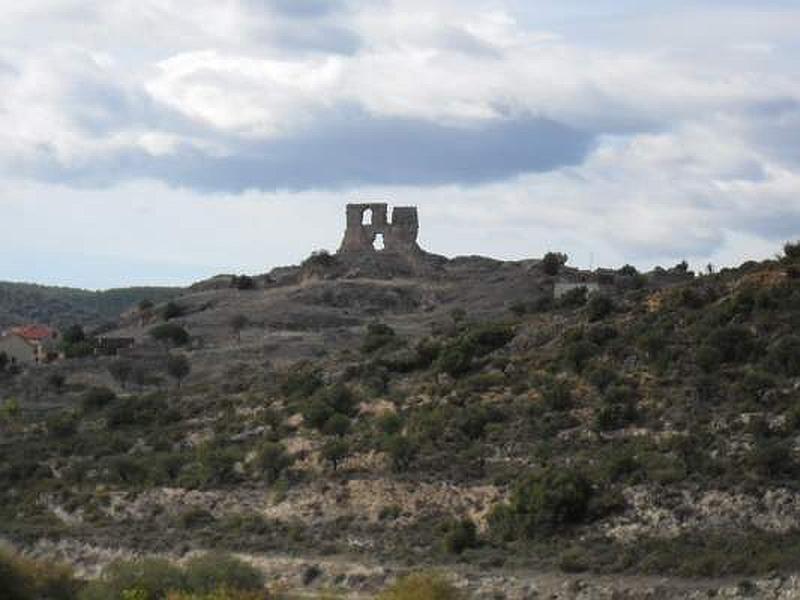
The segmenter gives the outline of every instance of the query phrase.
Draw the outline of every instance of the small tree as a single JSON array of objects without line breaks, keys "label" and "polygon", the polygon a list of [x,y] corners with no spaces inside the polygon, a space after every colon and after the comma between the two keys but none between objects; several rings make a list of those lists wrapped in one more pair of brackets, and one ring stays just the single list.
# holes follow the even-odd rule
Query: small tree
[{"label": "small tree", "polygon": [[595,321],[602,320],[613,312],[615,307],[612,299],[605,295],[599,294],[594,294],[589,300],[586,306],[587,315],[590,321]]},{"label": "small tree", "polygon": [[346,458],[350,450],[349,444],[344,439],[334,439],[325,444],[322,449],[322,454],[323,458],[331,463],[334,471],[336,471],[341,462]]},{"label": "small tree", "polygon": [[64,345],[69,346],[83,342],[87,339],[83,327],[78,324],[73,324],[65,329],[62,334],[62,341]]},{"label": "small tree", "polygon": [[291,456],[286,452],[286,448],[281,444],[273,442],[266,442],[258,449],[257,464],[263,472],[268,483],[274,483],[278,481],[287,468],[292,464],[293,460]]},{"label": "small tree", "polygon": [[241,314],[236,314],[229,320],[229,325],[234,335],[236,336],[237,342],[241,342],[241,334],[242,330],[246,328],[249,324],[249,319],[245,315]]},{"label": "small tree", "polygon": [[339,413],[335,413],[326,421],[322,428],[324,433],[328,435],[334,435],[341,438],[349,432],[351,424],[349,418],[343,414]]},{"label": "small tree", "polygon": [[108,370],[113,379],[120,385],[123,390],[126,388],[127,383],[131,377],[133,370],[133,366],[130,361],[123,359],[117,359],[108,365]]},{"label": "small tree", "polygon": [[401,435],[392,435],[386,440],[385,447],[388,454],[391,460],[393,470],[399,472],[403,472],[408,470],[416,456],[418,450],[417,445],[412,442],[407,436]]},{"label": "small tree", "polygon": [[175,379],[178,387],[180,388],[183,379],[188,376],[191,370],[191,366],[189,361],[185,355],[181,354],[170,354],[167,359],[166,369],[169,376]]},{"label": "small tree", "polygon": [[0,422],[9,422],[15,420],[19,417],[21,411],[19,403],[15,398],[9,398],[3,402],[3,403],[0,407]]},{"label": "small tree", "polygon": [[448,530],[443,541],[445,549],[448,553],[459,555],[469,548],[475,548],[478,544],[477,531],[475,523],[470,518],[463,518],[463,519],[453,522],[448,526]]},{"label": "small tree", "polygon": [[786,258],[790,260],[795,260],[800,259],[800,241],[795,242],[787,242],[784,246],[784,253]]},{"label": "small tree", "polygon": [[171,301],[166,303],[162,309],[161,314],[163,320],[168,321],[171,319],[179,317],[183,315],[186,311],[181,306],[174,302]]},{"label": "small tree", "polygon": [[542,259],[542,267],[545,274],[550,276],[554,276],[558,274],[563,265],[565,265],[568,259],[567,255],[563,253],[547,252]]},{"label": "small tree", "polygon": [[60,394],[64,389],[66,382],[66,376],[62,373],[54,372],[49,374],[47,378],[47,383],[55,392]]},{"label": "small tree", "polygon": [[256,288],[256,284],[255,280],[251,277],[243,274],[244,275],[234,275],[231,280],[231,286],[239,290],[251,290]]},{"label": "small tree", "polygon": [[156,326],[149,330],[149,334],[154,340],[168,345],[179,346],[185,345],[189,340],[189,334],[182,326],[170,323],[166,323]]}]

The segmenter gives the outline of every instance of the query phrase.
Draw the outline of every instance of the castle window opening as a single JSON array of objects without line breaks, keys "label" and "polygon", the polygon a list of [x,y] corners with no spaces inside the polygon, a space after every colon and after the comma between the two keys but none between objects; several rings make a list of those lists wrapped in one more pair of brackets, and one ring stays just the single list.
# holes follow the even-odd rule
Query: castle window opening
[{"label": "castle window opening", "polygon": [[362,218],[362,225],[372,225],[373,219],[373,211],[371,208],[367,208],[363,213]]},{"label": "castle window opening", "polygon": [[374,240],[373,245],[374,249],[379,251],[385,249],[384,241],[384,237],[382,233],[377,233]]}]

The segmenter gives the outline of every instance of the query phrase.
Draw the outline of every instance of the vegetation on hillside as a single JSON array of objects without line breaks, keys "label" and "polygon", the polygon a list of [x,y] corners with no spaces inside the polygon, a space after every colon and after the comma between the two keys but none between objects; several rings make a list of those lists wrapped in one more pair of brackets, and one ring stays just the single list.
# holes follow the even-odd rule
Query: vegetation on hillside
[{"label": "vegetation on hillside", "polygon": [[160,287],[137,287],[92,291],[73,288],[49,286],[22,283],[0,282],[0,329],[14,325],[29,323],[42,323],[61,328],[78,323],[87,326],[98,326],[117,319],[121,313],[135,306],[145,299],[158,303],[166,301],[182,292],[180,288]]},{"label": "vegetation on hillside", "polygon": [[[114,363],[117,391],[102,390],[66,378],[55,409],[44,415],[8,402],[1,412],[5,460],[0,466],[0,529],[17,541],[35,540],[44,535],[99,541],[130,538],[145,549],[185,545],[251,552],[359,553],[389,561],[427,561],[617,573],[649,573],[703,576],[761,573],[800,568],[800,534],[779,499],[800,492],[796,439],[800,432],[800,249],[790,244],[782,257],[660,286],[631,267],[612,277],[601,295],[574,294],[565,300],[511,308],[499,318],[478,318],[465,308],[433,324],[425,336],[411,336],[373,314],[349,347],[276,368],[255,362],[230,368],[221,381],[204,380],[172,346],[187,343],[175,323],[160,324],[154,331],[177,386],[154,383],[128,387],[131,372]],[[245,502],[235,511],[225,502],[186,506],[181,512],[159,508],[144,520],[134,511],[120,515],[118,495],[131,500],[165,486],[220,498],[249,493],[287,509],[266,513]],[[378,507],[351,502],[351,482],[390,483],[394,491],[447,486],[448,500],[431,508],[421,499]],[[700,510],[714,511],[726,503],[735,507],[773,505],[787,526],[775,527],[737,507],[734,517],[705,518]],[[313,491],[317,510],[305,519],[285,515]],[[492,490],[490,505],[454,501],[476,490]],[[230,339],[229,325],[222,319],[218,325]],[[182,595],[208,592],[181,588]]]}]

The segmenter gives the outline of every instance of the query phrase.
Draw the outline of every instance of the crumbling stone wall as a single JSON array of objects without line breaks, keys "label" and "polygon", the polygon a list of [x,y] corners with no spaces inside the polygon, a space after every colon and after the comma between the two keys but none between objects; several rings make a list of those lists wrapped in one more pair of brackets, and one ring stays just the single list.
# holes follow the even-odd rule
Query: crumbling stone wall
[{"label": "crumbling stone wall", "polygon": [[[390,252],[407,253],[412,253],[421,251],[417,243],[419,225],[416,207],[393,207],[391,223],[388,219],[388,207],[386,203],[364,203],[360,204],[348,204],[346,208],[347,225],[344,237],[339,249],[339,253],[349,253],[372,252],[376,251],[375,244],[378,237],[383,236],[383,249]],[[370,218],[365,218],[369,212]]]}]

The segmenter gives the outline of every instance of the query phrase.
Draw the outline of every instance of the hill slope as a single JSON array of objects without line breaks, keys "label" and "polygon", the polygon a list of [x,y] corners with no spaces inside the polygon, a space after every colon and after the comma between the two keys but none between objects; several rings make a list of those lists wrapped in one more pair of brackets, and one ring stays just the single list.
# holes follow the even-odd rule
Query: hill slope
[{"label": "hill slope", "polygon": [[[125,359],[148,375],[124,389],[108,375],[112,358],[69,362],[3,378],[0,395],[18,400],[19,411],[6,408],[0,474],[0,531],[20,545],[48,555],[59,551],[76,564],[102,563],[115,553],[162,552],[178,557],[189,547],[239,551],[277,577],[301,586],[316,565],[311,584],[369,591],[403,568],[446,567],[481,594],[523,595],[554,580],[560,597],[609,597],[611,587],[632,597],[684,598],[728,585],[727,577],[757,577],[800,570],[800,337],[800,258],[791,246],[786,257],[696,278],[681,268],[644,274],[601,271],[602,294],[589,298],[577,291],[554,303],[551,286],[560,279],[577,280],[589,274],[567,269],[552,277],[538,261],[511,263],[466,257],[433,266],[422,275],[327,260],[258,277],[256,289],[232,290],[225,282],[201,284],[175,300],[182,314],[168,321],[187,330],[193,341],[170,352],[187,356],[192,372],[178,388],[168,375],[166,350],[149,339],[160,314],[132,315],[119,332],[139,338],[136,356]],[[741,594],[778,589],[786,598],[799,591],[795,580],[761,578],[742,587]],[[240,337],[230,323],[237,314],[248,318]],[[90,390],[97,383],[113,388],[114,395]]]},{"label": "hill slope", "polygon": [[60,326],[78,323],[90,326],[116,320],[122,312],[136,305],[143,299],[150,299],[155,302],[162,302],[180,293],[180,288],[156,287],[144,287],[113,289],[101,291],[93,291],[64,287],[46,286],[24,283],[0,282],[0,329],[13,325],[31,322],[38,322],[55,326]]}]

